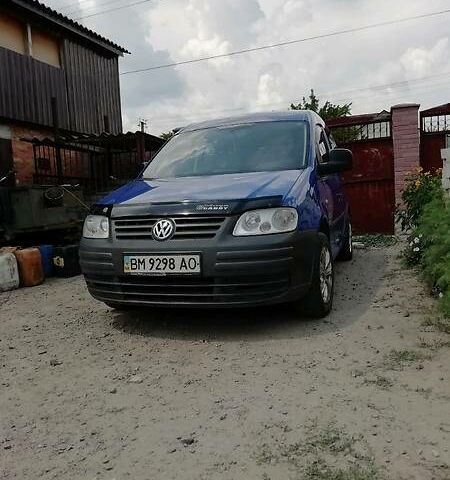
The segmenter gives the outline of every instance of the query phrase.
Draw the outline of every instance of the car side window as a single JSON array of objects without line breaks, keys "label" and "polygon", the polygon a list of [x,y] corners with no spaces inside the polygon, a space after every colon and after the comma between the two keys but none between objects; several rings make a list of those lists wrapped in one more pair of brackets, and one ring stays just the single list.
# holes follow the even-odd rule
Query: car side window
[{"label": "car side window", "polygon": [[318,151],[317,154],[317,158],[319,163],[327,162],[329,157],[330,147],[327,136],[325,131],[321,125],[317,125],[316,130],[316,146]]}]

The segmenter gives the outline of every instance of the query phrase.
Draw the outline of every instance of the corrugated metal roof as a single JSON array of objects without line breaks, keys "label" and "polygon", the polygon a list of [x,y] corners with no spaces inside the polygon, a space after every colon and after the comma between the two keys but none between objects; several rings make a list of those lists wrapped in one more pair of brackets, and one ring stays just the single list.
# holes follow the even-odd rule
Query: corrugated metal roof
[{"label": "corrugated metal roof", "polygon": [[88,39],[96,44],[117,54],[131,53],[124,48],[93,31],[81,24],[60,13],[37,0],[2,0],[2,4],[20,7],[40,16],[48,21],[56,23],[63,28]]},{"label": "corrugated metal roof", "polygon": [[344,117],[340,117],[326,120],[327,127],[349,126],[390,120],[391,116],[390,113],[385,110],[381,111],[383,112],[357,115],[352,115]]},{"label": "corrugated metal roof", "polygon": [[68,134],[60,135],[58,141],[55,141],[52,137],[40,138],[35,137],[31,138],[25,137],[20,139],[20,140],[38,145],[59,146],[66,147],[70,149],[70,145],[75,144],[81,145],[80,144],[105,148],[118,146],[125,147],[135,146],[138,137],[142,135],[147,145],[151,145],[154,149],[158,149],[166,142],[161,138],[150,134],[137,131],[117,134],[106,133],[106,132],[99,134]]},{"label": "corrugated metal roof", "polygon": [[446,103],[448,104],[443,104],[435,107],[424,110],[420,112],[422,116],[425,115],[430,115],[428,116],[437,115],[446,115],[450,114],[450,103]]}]

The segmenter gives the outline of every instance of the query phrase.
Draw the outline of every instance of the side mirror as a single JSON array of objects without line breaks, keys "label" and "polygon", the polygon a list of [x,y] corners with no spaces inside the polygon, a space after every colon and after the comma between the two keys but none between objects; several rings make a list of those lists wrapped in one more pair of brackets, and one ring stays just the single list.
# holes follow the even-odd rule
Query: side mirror
[{"label": "side mirror", "polygon": [[329,158],[327,162],[324,162],[318,165],[318,169],[319,173],[323,175],[343,172],[344,171],[351,170],[353,166],[353,155],[351,151],[347,149],[339,148],[335,148],[329,152]]}]

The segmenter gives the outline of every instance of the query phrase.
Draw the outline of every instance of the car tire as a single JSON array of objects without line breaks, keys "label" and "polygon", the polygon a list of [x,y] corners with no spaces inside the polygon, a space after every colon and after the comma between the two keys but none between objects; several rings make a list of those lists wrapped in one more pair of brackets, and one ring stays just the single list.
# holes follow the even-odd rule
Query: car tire
[{"label": "car tire", "polygon": [[350,218],[347,224],[345,233],[343,239],[343,244],[337,259],[343,261],[351,261],[353,257],[353,245],[352,226]]},{"label": "car tire", "polygon": [[329,240],[325,234],[319,233],[318,237],[317,248],[314,260],[311,284],[307,294],[300,300],[295,302],[294,306],[296,310],[301,312],[303,315],[314,318],[322,318],[328,315],[332,308],[334,289],[334,264]]}]

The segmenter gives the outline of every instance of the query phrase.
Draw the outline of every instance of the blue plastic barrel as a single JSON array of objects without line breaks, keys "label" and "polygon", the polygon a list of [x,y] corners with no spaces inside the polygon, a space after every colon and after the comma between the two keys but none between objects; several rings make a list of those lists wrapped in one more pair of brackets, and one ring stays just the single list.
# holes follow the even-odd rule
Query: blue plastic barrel
[{"label": "blue plastic barrel", "polygon": [[41,245],[37,247],[40,251],[42,260],[42,264],[45,277],[49,277],[54,275],[53,259],[54,253],[54,245]]}]

